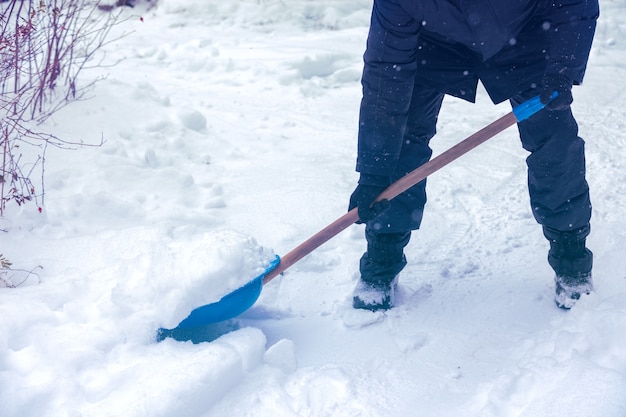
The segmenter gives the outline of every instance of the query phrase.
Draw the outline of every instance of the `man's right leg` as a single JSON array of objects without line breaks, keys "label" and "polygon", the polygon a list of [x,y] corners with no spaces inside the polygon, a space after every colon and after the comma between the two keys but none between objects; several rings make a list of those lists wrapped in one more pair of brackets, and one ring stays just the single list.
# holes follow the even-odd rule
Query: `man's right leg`
[{"label": "man's right leg", "polygon": [[375,310],[387,310],[393,306],[398,274],[405,266],[407,262],[403,252],[404,247],[408,244],[411,232],[384,233],[376,233],[370,228],[366,227],[367,250],[360,259],[360,279],[353,293],[353,308]]},{"label": "man's right leg", "polygon": [[[353,307],[362,309],[375,310],[388,309],[393,306],[394,294],[398,275],[406,264],[403,248],[408,244],[412,230],[418,229],[421,223],[424,206],[426,202],[426,179],[419,183],[391,201],[390,208],[380,216],[367,224],[365,232],[367,248],[360,261],[360,269],[361,277],[353,293]],[[432,154],[429,144],[430,139],[435,135],[437,119],[444,95],[427,87],[415,85],[410,106],[401,154],[393,177],[394,181],[427,162]]]}]

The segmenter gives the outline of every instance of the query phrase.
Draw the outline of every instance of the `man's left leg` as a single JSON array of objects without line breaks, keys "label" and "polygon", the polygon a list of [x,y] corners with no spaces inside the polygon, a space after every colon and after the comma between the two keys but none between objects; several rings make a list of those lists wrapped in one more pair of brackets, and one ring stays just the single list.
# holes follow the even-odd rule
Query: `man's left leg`
[{"label": "man's left leg", "polygon": [[[592,289],[592,252],[586,248],[586,240],[590,230],[591,206],[588,186],[585,176],[584,142],[578,135],[578,127],[570,109],[562,111],[542,110],[527,120],[518,124],[522,145],[532,154],[527,158],[528,172],[528,182],[532,212],[536,219],[543,227],[544,234],[550,244],[548,262],[555,272],[556,291],[555,300],[558,306],[565,309],[571,308],[582,294],[589,293]],[[517,105],[534,94],[531,92],[511,98],[512,105]]]},{"label": "man's left leg", "polygon": [[569,232],[560,231],[544,226],[543,231],[550,244],[550,249],[548,255],[548,262],[555,272],[555,302],[560,308],[567,309],[572,308],[582,294],[588,294],[593,290],[592,273],[593,254],[586,246],[585,242],[590,230],[589,225]]}]

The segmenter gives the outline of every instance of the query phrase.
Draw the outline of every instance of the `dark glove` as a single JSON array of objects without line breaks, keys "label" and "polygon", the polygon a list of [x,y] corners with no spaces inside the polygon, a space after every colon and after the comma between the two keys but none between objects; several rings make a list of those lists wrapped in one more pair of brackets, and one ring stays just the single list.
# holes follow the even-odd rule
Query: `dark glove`
[{"label": "dark glove", "polygon": [[[540,96],[541,103],[546,104],[546,108],[550,110],[567,110],[573,101],[572,93],[571,91],[573,83],[568,77],[560,74],[545,74],[542,81],[542,90]],[[559,94],[552,100],[550,99],[555,91]]]},{"label": "dark glove", "polygon": [[387,177],[366,174],[362,174],[358,185],[350,197],[348,212],[358,206],[359,221],[356,224],[366,223],[373,220],[389,208],[390,202],[386,199],[372,204],[376,198],[386,189],[390,182]]}]

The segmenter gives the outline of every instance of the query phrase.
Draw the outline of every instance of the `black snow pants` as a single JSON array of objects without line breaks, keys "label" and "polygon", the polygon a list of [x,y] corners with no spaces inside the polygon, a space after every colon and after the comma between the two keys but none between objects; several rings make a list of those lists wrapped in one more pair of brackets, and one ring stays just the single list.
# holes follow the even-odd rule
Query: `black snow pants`
[{"label": "black snow pants", "polygon": [[[578,241],[575,245],[584,247],[584,240],[588,234],[591,211],[589,189],[585,176],[584,140],[578,136],[578,127],[570,109],[563,111],[543,110],[518,125],[522,145],[530,154],[527,159],[528,177],[528,188],[532,213],[537,222],[542,225],[547,238],[552,242],[561,238]],[[387,259],[388,272],[371,270],[377,265],[368,266],[361,263],[362,279],[391,280],[405,264],[401,248],[409,242],[410,231],[419,229],[426,201],[426,179],[392,201],[389,209],[373,221],[368,223],[366,229],[369,257],[377,259],[383,251],[394,255]],[[408,121],[401,154],[392,180],[397,179],[428,161],[433,153],[428,144],[436,131],[437,118],[444,95],[434,89],[416,85],[410,107]],[[515,106],[529,98],[538,95],[539,91],[532,89],[511,98],[511,104]],[[590,258],[588,264],[577,269],[591,269]]]}]

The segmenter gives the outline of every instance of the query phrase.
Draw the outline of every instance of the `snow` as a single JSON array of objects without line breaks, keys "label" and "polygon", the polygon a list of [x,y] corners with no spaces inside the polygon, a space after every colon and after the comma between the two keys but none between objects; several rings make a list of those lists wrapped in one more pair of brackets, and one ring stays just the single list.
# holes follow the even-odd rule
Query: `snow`
[{"label": "snow", "polygon": [[[385,312],[355,311],[349,304],[364,247],[363,226],[355,224],[266,285],[254,306],[231,322],[217,324],[191,341],[154,341],[158,327],[172,327],[196,306],[214,301],[253,278],[275,254],[285,254],[344,213],[358,175],[354,171],[362,57],[369,20],[370,0],[243,0],[235,2],[208,0],[160,0],[156,8],[141,6],[124,12],[130,19],[114,30],[128,35],[107,47],[107,59],[118,64],[84,73],[86,81],[105,74],[90,100],[67,106],[43,127],[61,138],[103,146],[47,150],[45,205],[10,206],[0,224],[0,252],[17,268],[34,272],[16,288],[0,288],[0,400],[2,417],[155,416],[200,417],[226,416],[342,416],[623,417],[626,413],[626,300],[625,247],[626,173],[623,150],[626,145],[626,25],[626,4],[621,0],[601,0],[602,13],[584,86],[576,88],[574,110],[587,145],[587,161],[594,208],[589,246],[595,253],[595,292],[582,298],[569,313],[553,305],[553,277],[546,260],[547,244],[528,207],[524,153],[513,127],[429,178],[429,200],[422,230],[414,234],[407,250],[409,264],[400,277],[397,307]],[[433,147],[436,155],[509,111],[507,104],[494,106],[483,91],[475,105],[446,97]]]}]

